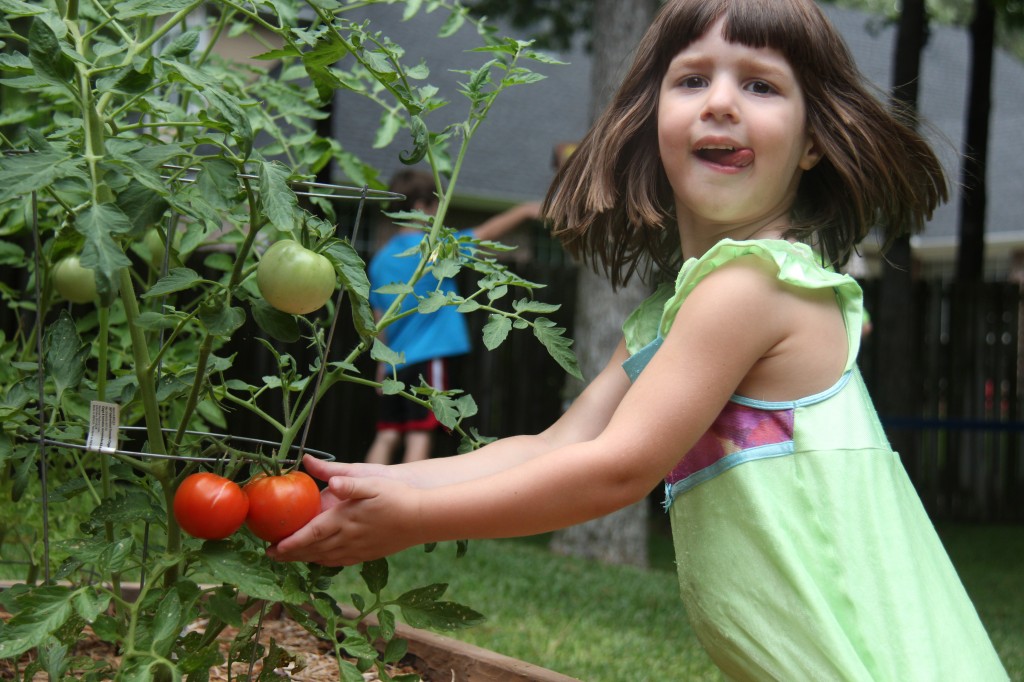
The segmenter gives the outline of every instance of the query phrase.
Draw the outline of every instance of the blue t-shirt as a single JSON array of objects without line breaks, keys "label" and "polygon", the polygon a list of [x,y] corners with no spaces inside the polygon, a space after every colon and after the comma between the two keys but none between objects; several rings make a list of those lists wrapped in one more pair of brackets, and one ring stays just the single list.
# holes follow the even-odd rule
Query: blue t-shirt
[{"label": "blue t-shirt", "polygon": [[[471,347],[467,326],[463,316],[454,306],[445,306],[429,314],[416,313],[397,320],[387,327],[385,333],[387,346],[395,351],[405,353],[405,365],[435,358],[456,356],[468,353]],[[401,257],[397,256],[416,247],[426,235],[418,232],[396,234],[371,259],[368,269],[371,290],[369,301],[374,310],[383,311],[390,306],[396,295],[379,293],[376,289],[389,284],[408,282],[419,262],[418,253]],[[402,303],[402,312],[417,307],[417,297],[427,296],[436,289],[444,293],[457,293],[455,282],[447,278],[440,282],[428,271],[414,286],[415,296],[407,294]],[[471,230],[456,232],[456,237],[471,236]]]}]

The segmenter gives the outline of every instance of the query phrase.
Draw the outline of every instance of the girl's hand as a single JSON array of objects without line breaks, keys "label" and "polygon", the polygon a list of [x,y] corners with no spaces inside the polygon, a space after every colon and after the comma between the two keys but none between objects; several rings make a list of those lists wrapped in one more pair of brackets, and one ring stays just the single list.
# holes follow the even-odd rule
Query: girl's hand
[{"label": "girl's hand", "polygon": [[300,561],[332,566],[348,566],[384,557],[411,546],[428,542],[419,533],[420,506],[419,497],[422,491],[399,482],[382,478],[335,476],[329,480],[329,486],[323,493],[323,511],[304,527],[267,549],[267,556],[278,561]]},{"label": "girl's hand", "polygon": [[356,478],[371,477],[376,477],[398,479],[398,469],[387,465],[360,463],[332,462],[320,459],[307,454],[303,457],[302,464],[305,471],[314,478],[325,482],[336,476],[343,476]]}]

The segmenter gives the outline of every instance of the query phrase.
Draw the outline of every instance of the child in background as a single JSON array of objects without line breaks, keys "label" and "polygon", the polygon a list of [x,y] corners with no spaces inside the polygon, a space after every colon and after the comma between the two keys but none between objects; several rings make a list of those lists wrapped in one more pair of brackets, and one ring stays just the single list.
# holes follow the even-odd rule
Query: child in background
[{"label": "child in background", "polygon": [[517,536],[545,532],[594,518],[642,499],[660,479],[665,483],[683,601],[696,634],[717,664],[729,678],[761,680],[1004,680],[1007,675],[901,464],[886,439],[856,365],[862,325],[862,293],[855,280],[836,271],[875,225],[891,240],[907,228],[918,228],[947,195],[945,175],[933,151],[904,116],[891,111],[870,91],[839,36],[812,0],[669,0],[645,36],[617,95],[552,183],[544,211],[570,251],[602,270],[617,284],[661,268],[679,272],[672,285],[663,286],[624,323],[624,339],[605,368],[559,420],[541,434],[505,438],[462,456],[388,467],[305,460],[307,471],[328,482],[321,516],[268,551],[275,558],[345,566],[432,541]]},{"label": "child in background", "polygon": [[[404,353],[405,362],[394,367],[395,378],[407,385],[418,386],[421,378],[438,391],[447,389],[448,359],[469,353],[471,344],[464,316],[451,306],[445,306],[430,314],[413,314],[397,319],[382,332],[381,339],[392,351]],[[403,449],[403,462],[411,462],[429,458],[432,452],[434,432],[442,426],[432,411],[398,395],[381,395],[379,399],[379,409],[375,436],[364,460],[369,463],[389,464],[398,449]],[[378,320],[396,298],[394,294],[381,293],[378,289],[388,284],[409,282],[419,262],[418,253],[408,255],[425,236],[422,230],[410,225],[399,227],[370,261],[367,271],[371,286],[370,303]],[[429,172],[405,168],[394,175],[388,189],[405,197],[388,208],[393,213],[409,213],[417,210],[429,216],[436,214],[438,203],[434,178]],[[527,202],[508,209],[475,228],[457,233],[485,241],[495,241],[525,222],[539,216],[540,202]],[[428,271],[414,286],[415,295],[406,295],[401,310],[406,311],[417,307],[417,296],[427,296],[431,291],[456,292],[455,282],[447,278],[439,281]],[[390,364],[378,363],[376,380],[381,381],[392,372]]]}]

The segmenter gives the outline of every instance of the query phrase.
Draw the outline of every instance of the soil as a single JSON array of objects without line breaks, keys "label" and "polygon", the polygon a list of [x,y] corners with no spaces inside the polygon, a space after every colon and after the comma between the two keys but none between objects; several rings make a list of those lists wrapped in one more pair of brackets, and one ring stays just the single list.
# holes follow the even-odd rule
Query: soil
[{"label": "soil", "polygon": [[[272,638],[280,647],[297,656],[300,664],[292,663],[286,668],[274,670],[279,679],[307,682],[338,682],[339,669],[330,644],[312,635],[290,618],[271,618],[264,621],[259,640],[266,647]],[[118,663],[120,658],[113,646],[98,640],[87,627],[75,650],[75,655]],[[250,679],[248,662],[232,662],[230,674],[226,664],[209,669],[211,682],[240,681]],[[17,663],[16,669],[11,659],[0,659],[0,680],[18,680],[25,667],[35,657],[27,652]],[[424,682],[431,682],[430,677],[417,668],[418,659],[411,656],[394,666],[388,666],[388,675],[408,674],[412,673],[420,675]],[[230,627],[224,630],[219,638],[222,652],[226,660],[231,641],[238,631]],[[251,674],[251,679],[257,679],[262,671],[262,662],[256,661]],[[202,632],[206,624],[203,619],[190,624],[189,629]],[[369,671],[362,676],[368,682],[380,679],[375,671]],[[40,672],[32,677],[33,682],[47,680],[47,674]],[[0,619],[6,620],[11,616],[0,609]]]}]

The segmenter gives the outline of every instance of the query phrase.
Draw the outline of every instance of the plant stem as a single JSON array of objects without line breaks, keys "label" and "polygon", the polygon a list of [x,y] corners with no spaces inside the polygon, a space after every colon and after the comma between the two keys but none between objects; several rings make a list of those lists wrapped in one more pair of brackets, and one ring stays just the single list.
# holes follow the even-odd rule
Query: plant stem
[{"label": "plant stem", "polygon": [[139,393],[143,408],[150,448],[156,454],[166,454],[166,448],[161,427],[159,408],[156,397],[156,390],[149,350],[145,336],[137,323],[140,313],[129,269],[124,268],[119,272],[120,293],[125,313],[127,326],[129,331],[136,376],[139,386]]}]

